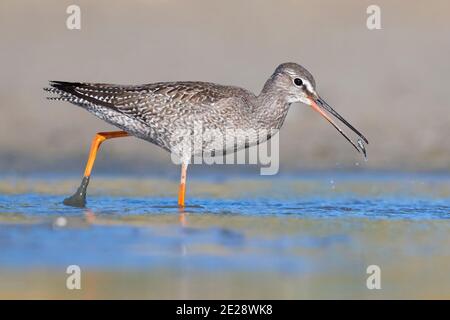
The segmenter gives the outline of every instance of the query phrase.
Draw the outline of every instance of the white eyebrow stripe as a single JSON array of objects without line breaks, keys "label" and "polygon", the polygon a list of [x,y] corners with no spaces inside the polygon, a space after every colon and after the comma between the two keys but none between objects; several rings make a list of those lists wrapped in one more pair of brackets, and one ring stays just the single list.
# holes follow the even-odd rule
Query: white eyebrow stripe
[{"label": "white eyebrow stripe", "polygon": [[311,83],[307,80],[302,79],[302,80],[304,83],[306,87],[309,92],[314,93],[315,91]]},{"label": "white eyebrow stripe", "polygon": [[309,80],[306,79],[299,76],[295,73],[290,71],[290,70],[285,71],[291,76],[295,78],[300,78],[303,82],[309,92],[315,93],[315,91],[312,85]]}]

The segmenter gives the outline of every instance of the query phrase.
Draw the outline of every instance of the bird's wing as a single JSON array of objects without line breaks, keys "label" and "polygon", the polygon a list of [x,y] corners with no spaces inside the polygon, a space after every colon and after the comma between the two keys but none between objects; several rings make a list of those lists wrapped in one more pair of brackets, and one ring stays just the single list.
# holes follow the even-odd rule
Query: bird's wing
[{"label": "bird's wing", "polygon": [[185,115],[200,115],[211,112],[211,107],[221,108],[226,105],[225,101],[232,99],[237,96],[242,97],[250,97],[252,94],[245,90],[237,87],[223,86],[211,83],[199,82],[169,82],[130,86],[105,84],[54,81],[50,82],[51,87],[48,91],[59,94],[58,100],[64,100],[78,104],[85,102],[91,103],[111,109],[148,124],[151,119],[167,116],[181,117]]}]

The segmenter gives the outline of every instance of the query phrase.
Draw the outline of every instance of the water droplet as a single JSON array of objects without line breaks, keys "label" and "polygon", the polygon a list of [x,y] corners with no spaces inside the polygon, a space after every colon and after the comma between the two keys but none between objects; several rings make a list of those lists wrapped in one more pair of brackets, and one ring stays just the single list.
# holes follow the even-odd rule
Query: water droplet
[{"label": "water droplet", "polygon": [[331,188],[332,189],[334,190],[335,188],[334,180],[330,180]]},{"label": "water droplet", "polygon": [[359,140],[358,138],[357,143],[361,150],[364,156],[365,161],[367,161],[367,155],[364,143],[363,142],[360,138]]},{"label": "water droplet", "polygon": [[65,227],[67,224],[67,219],[63,217],[60,217],[56,218],[53,224],[56,227]]}]

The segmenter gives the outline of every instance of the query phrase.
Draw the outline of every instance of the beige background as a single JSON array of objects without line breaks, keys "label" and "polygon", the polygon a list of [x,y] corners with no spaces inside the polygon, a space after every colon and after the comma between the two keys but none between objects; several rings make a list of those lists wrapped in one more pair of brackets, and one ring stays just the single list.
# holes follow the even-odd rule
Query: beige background
[{"label": "beige background", "polygon": [[[282,131],[280,160],[286,173],[290,169],[331,168],[359,168],[417,170],[450,169],[450,117],[448,80],[450,72],[450,1],[261,1],[171,1],[167,0],[127,1],[24,1],[1,0],[0,9],[0,172],[61,171],[79,173],[84,164],[90,141],[94,133],[112,128],[81,109],[66,103],[46,101],[42,88],[50,80],[105,82],[131,84],[176,80],[199,80],[238,85],[256,92],[260,91],[266,79],[280,62],[293,61],[302,64],[315,75],[319,92],[346,118],[369,138],[369,162],[365,163],[346,141],[318,115],[304,105],[293,105]],[[95,170],[117,169],[122,172],[157,173],[170,168],[169,155],[146,142],[127,138],[107,143],[100,154],[101,163]],[[374,2],[382,8],[382,30],[369,31],[366,27],[366,7]],[[82,29],[78,31],[67,30],[65,9],[71,4],[80,4],[82,12]]]}]

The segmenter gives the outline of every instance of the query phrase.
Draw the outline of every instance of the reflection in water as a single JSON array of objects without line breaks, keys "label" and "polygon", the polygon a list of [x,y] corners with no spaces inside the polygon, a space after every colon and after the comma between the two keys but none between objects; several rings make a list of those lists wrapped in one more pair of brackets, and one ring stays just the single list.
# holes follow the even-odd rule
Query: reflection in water
[{"label": "reflection in water", "polygon": [[186,217],[188,213],[185,211],[185,207],[180,207],[178,208],[179,214],[179,221],[182,227],[186,227],[187,225],[187,217]]},{"label": "reflection in water", "polygon": [[[61,204],[62,196],[49,193],[0,194],[0,297],[151,298],[334,298],[338,297],[357,298],[371,297],[376,294],[365,289],[366,269],[369,264],[380,265],[385,283],[376,297],[450,297],[450,284],[443,272],[450,269],[450,179],[409,180],[399,189],[397,177],[385,180],[379,178],[367,181],[345,176],[311,181],[275,181],[272,189],[252,189],[249,183],[235,184],[233,189],[240,191],[240,196],[216,197],[199,193],[191,195],[189,206],[180,210],[170,198],[128,196],[92,195],[86,209],[69,208]],[[69,292],[63,284],[67,265],[78,264],[84,276],[82,293]],[[33,287],[30,291],[20,285],[28,275]],[[336,188],[328,187],[331,179]]]},{"label": "reflection in water", "polygon": [[85,219],[88,224],[93,224],[95,221],[95,215],[93,211],[89,209],[86,209],[84,212]]}]

